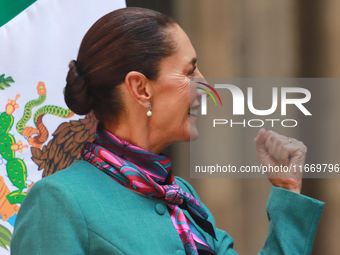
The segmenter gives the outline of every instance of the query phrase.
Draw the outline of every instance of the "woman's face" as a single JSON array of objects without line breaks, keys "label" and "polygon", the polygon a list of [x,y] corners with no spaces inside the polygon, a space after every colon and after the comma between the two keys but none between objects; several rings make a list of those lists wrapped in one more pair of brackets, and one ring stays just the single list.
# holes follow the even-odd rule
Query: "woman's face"
[{"label": "woman's face", "polygon": [[154,91],[154,96],[152,100],[152,116],[153,120],[151,123],[156,126],[156,130],[159,130],[161,139],[170,143],[177,141],[184,141],[193,140],[198,137],[198,131],[196,125],[198,109],[200,105],[200,95],[197,91],[197,86],[190,83],[190,78],[204,78],[197,68],[197,58],[196,53],[186,33],[177,25],[170,29],[176,45],[176,52],[172,55],[162,60],[160,66],[160,73],[158,79],[152,83]]}]

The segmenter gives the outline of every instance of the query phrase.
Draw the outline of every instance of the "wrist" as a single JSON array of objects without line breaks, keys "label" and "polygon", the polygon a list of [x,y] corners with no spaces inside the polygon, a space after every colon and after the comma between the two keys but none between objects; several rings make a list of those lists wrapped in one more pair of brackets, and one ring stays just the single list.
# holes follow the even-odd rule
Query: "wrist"
[{"label": "wrist", "polygon": [[301,194],[302,183],[302,179],[293,179],[295,180],[287,179],[289,180],[282,181],[278,183],[272,183],[274,186],[285,189],[289,190],[296,193]]}]

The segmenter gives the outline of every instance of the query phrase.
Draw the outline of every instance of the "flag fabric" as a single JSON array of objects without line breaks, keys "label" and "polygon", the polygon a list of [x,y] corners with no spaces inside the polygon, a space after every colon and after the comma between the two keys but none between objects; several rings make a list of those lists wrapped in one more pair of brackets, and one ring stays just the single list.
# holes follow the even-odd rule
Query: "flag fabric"
[{"label": "flag fabric", "polygon": [[1,11],[0,18],[0,57],[1,61],[0,68],[0,254],[10,254],[10,241],[16,216],[20,208],[21,203],[32,186],[43,177],[63,169],[78,159],[82,144],[94,138],[96,123],[92,115],[78,116],[68,109],[63,100],[63,91],[68,70],[68,64],[71,60],[76,58],[81,41],[86,32],[94,22],[106,13],[126,6],[125,0],[99,0],[93,1],[81,0],[20,0],[16,1],[0,0]]}]

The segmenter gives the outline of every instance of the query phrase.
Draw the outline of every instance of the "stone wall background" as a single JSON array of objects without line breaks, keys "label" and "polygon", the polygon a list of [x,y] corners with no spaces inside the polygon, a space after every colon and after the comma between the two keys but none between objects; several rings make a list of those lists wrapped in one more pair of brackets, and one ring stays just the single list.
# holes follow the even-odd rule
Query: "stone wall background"
[{"label": "stone wall background", "polygon": [[[187,33],[197,51],[200,71],[207,77],[236,78],[254,77],[261,78],[328,77],[340,77],[340,1],[328,0],[321,1],[311,0],[256,0],[170,0],[127,0],[128,6],[140,6],[158,10],[173,17]],[[189,167],[190,143],[179,143],[168,148],[167,152],[174,160],[173,170],[178,175],[188,180],[194,187],[202,200],[214,214],[218,227],[227,231],[235,240],[235,250],[240,254],[256,254],[262,247],[267,235],[268,224],[265,208],[271,185],[266,179],[190,179]],[[311,159],[316,162],[329,163],[340,158],[340,140],[339,131],[336,127],[340,121],[338,117],[340,86],[330,91],[321,87],[312,89],[312,95],[318,95],[318,99],[309,111],[329,112],[324,118],[334,118],[334,126],[323,126],[324,119],[313,119],[312,123],[305,120],[299,122],[300,128],[290,135],[302,140],[308,147],[307,163]],[[340,249],[340,179],[305,179],[302,193],[326,202],[316,237],[312,255],[329,255],[338,254]],[[241,133],[237,136],[232,136],[226,132],[223,138],[231,144],[255,139],[252,133]],[[237,151],[237,148],[231,146],[226,157],[237,157],[241,161],[244,156],[256,153],[254,148],[244,151]],[[320,103],[327,101],[328,105]],[[308,128],[313,125],[313,129]]]}]

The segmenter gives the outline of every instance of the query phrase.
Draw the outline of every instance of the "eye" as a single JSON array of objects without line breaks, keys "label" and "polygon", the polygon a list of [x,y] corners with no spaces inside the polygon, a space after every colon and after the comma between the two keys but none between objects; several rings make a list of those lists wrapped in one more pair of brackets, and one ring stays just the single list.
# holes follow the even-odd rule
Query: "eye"
[{"label": "eye", "polygon": [[193,75],[197,67],[198,66],[195,66],[190,70],[189,75]]}]

